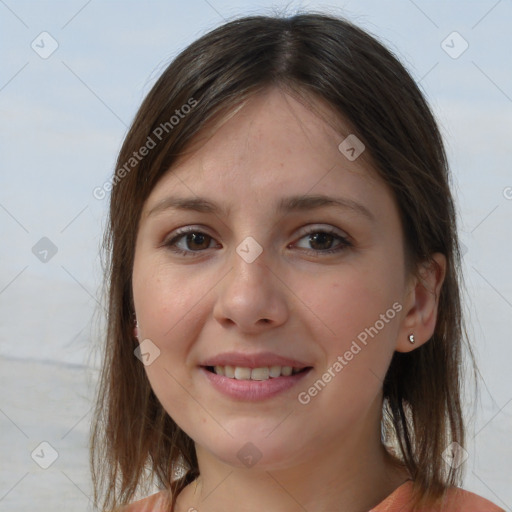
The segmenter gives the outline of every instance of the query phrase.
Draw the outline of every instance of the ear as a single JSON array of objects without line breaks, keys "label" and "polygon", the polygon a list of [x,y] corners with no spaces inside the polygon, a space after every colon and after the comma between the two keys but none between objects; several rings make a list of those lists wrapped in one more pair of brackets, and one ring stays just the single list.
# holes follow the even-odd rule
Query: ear
[{"label": "ear", "polygon": [[[434,332],[436,324],[440,292],[446,273],[446,256],[441,253],[434,253],[431,258],[436,262],[424,262],[419,269],[420,278],[415,276],[411,278],[404,302],[404,312],[405,316],[402,320],[395,350],[399,352],[410,352],[430,339]],[[409,334],[414,334],[414,345],[409,340]]]}]

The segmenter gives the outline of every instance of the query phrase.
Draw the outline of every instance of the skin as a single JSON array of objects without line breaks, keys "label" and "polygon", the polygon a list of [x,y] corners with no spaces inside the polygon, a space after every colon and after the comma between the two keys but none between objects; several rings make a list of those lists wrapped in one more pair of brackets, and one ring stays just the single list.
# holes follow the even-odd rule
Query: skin
[{"label": "skin", "polygon": [[[160,350],[160,355],[146,370],[153,389],[169,415],[195,442],[201,476],[179,495],[177,511],[225,511],[234,502],[240,511],[368,511],[408,479],[406,472],[393,466],[380,441],[382,382],[394,351],[414,350],[432,336],[435,326],[439,293],[445,273],[445,256],[434,254],[441,271],[424,266],[421,282],[405,273],[402,227],[393,195],[362,157],[350,162],[337,148],[344,137],[304,105],[275,87],[250,98],[242,108],[203,139],[192,154],[175,165],[157,184],[144,205],[138,232],[133,273],[133,290],[140,340],[150,339]],[[314,368],[298,387],[259,403],[238,402],[215,391],[200,374],[198,366],[204,359],[226,351],[253,352],[270,351],[308,362]],[[300,404],[296,395],[312,386],[367,327],[371,326],[397,302],[403,307],[308,404]],[[374,216],[373,222],[356,212],[329,207],[301,212],[276,213],[275,206],[283,196],[317,194],[349,198],[365,206]],[[163,198],[203,196],[229,210],[229,215],[168,209],[147,215]],[[192,226],[209,237],[194,243],[184,237],[175,242],[191,256],[178,255],[165,246],[183,226]],[[316,234],[330,227],[353,243],[335,254],[321,255],[323,251],[341,246],[336,237],[315,243],[306,234],[310,227]],[[235,250],[250,235],[264,250],[253,263],[246,262]],[[252,468],[245,467],[236,455],[249,440],[262,456]],[[409,333],[415,333],[415,345],[408,341]]]}]

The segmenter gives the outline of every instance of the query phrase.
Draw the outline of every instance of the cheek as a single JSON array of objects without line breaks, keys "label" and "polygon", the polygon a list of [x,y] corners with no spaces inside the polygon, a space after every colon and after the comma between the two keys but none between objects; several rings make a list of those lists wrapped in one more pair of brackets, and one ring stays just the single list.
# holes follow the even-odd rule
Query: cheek
[{"label": "cheek", "polygon": [[[347,341],[355,337],[366,328],[375,324],[390,309],[400,296],[398,287],[389,272],[381,272],[364,269],[357,270],[349,269],[327,275],[323,278],[315,278],[308,281],[301,280],[302,284],[294,290],[309,310],[312,316],[317,319],[318,328],[327,339],[341,339]],[[396,311],[392,310],[384,320],[391,320],[396,317]],[[384,322],[387,326],[395,322]],[[378,326],[382,327],[379,321]]]},{"label": "cheek", "polygon": [[151,268],[150,272],[145,271],[139,267],[134,266],[133,291],[136,310],[142,337],[150,339],[156,343],[162,354],[164,360],[172,362],[179,359],[182,366],[186,361],[187,353],[199,335],[207,305],[208,294],[211,290],[211,280],[205,276],[187,269],[182,268],[178,271],[156,260],[152,265],[146,265],[144,269]]},{"label": "cheek", "polygon": [[[398,300],[400,296],[396,281],[390,271],[383,267],[348,268],[321,278],[302,282],[297,294],[307,306],[303,313],[310,318],[306,325],[311,329],[309,336],[321,346],[325,356],[323,372],[329,370],[336,375],[331,388],[333,392],[336,388],[340,394],[326,394],[324,399],[343,400],[347,389],[359,390],[357,394],[364,395],[367,391],[369,400],[378,392],[381,382],[385,375],[395,348],[399,325],[398,314],[402,307]],[[350,401],[347,397],[346,407],[351,408]],[[368,378],[372,378],[373,386],[369,385]],[[337,360],[339,365],[332,368]],[[327,374],[325,379],[332,379]]]},{"label": "cheek", "polygon": [[173,324],[177,323],[180,316],[183,317],[188,300],[190,287],[185,284],[185,280],[156,258],[146,258],[142,255],[135,259],[133,275],[133,290],[135,306],[139,323],[143,329],[145,335],[152,334],[162,334],[162,330],[169,330]]},{"label": "cheek", "polygon": [[201,324],[199,317],[205,310],[205,302],[201,300],[209,290],[206,280],[191,276],[192,273],[171,271],[169,267],[154,261],[152,265],[145,265],[144,269],[151,268],[150,272],[141,271],[141,267],[134,266],[133,288],[135,305],[141,331],[141,339],[150,339],[159,349],[159,355],[145,370],[153,390],[167,412],[179,426],[188,432],[190,428],[188,421],[191,416],[200,424],[208,420],[203,412],[184,390],[193,390],[193,380],[186,362],[194,342],[200,334]]},{"label": "cheek", "polygon": [[[307,324],[313,331],[309,334],[322,348],[325,355],[325,361],[308,388],[301,389],[301,403],[310,402],[312,408],[324,411],[332,420],[324,427],[335,429],[343,425],[356,424],[371,404],[375,404],[394,351],[399,324],[398,319],[402,306],[397,300],[397,289],[385,273],[368,269],[357,271],[352,269],[323,280],[316,280],[303,284],[298,294],[308,306],[310,320]],[[304,405],[305,411],[311,406]]]}]

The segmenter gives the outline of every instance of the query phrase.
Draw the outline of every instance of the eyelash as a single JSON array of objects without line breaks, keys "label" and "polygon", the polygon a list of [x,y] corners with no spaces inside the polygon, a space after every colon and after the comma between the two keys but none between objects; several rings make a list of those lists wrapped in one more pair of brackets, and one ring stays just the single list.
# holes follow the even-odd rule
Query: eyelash
[{"label": "eyelash", "polygon": [[[332,235],[341,242],[335,249],[322,250],[302,249],[308,253],[312,253],[316,256],[320,256],[338,253],[354,245],[345,237],[340,235],[332,228],[314,228],[302,235],[299,240],[308,236],[308,235],[321,233],[324,234]],[[173,252],[187,257],[192,256],[197,253],[206,251],[205,249],[198,251],[184,250],[179,248],[174,244],[186,235],[192,233],[205,235],[213,240],[213,237],[193,227],[185,228],[177,231],[174,237],[163,245]]]}]

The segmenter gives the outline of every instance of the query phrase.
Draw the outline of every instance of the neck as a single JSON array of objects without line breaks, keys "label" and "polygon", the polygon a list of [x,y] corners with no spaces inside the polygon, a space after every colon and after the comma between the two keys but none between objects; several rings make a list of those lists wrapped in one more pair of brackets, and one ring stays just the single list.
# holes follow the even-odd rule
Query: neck
[{"label": "neck", "polygon": [[387,453],[380,440],[380,410],[372,422],[366,418],[363,424],[335,437],[319,451],[290,465],[286,469],[258,468],[257,464],[249,469],[236,468],[220,461],[209,452],[196,444],[196,450],[200,471],[198,479],[187,486],[178,496],[176,511],[223,512],[236,504],[238,509],[247,512],[266,510],[278,510],[282,512],[322,512],[336,510],[340,512],[366,512],[382,501],[398,487],[408,479],[407,471],[393,463],[392,457]]}]

